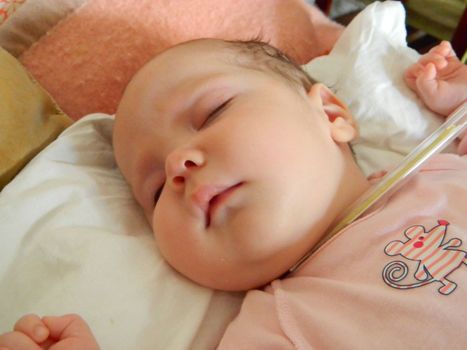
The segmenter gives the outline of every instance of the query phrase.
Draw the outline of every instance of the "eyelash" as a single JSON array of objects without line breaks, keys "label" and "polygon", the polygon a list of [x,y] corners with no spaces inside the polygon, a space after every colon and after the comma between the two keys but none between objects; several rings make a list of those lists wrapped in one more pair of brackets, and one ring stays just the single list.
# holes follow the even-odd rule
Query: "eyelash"
[{"label": "eyelash", "polygon": [[212,111],[209,113],[207,117],[202,124],[200,128],[203,128],[210,124],[212,120],[220,114],[229,104],[233,99],[234,98],[230,98],[228,99],[222,103]]}]

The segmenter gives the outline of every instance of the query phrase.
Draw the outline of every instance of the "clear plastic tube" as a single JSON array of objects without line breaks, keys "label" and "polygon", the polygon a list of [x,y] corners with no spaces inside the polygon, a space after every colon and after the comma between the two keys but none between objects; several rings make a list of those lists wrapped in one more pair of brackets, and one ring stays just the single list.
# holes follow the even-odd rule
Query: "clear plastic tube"
[{"label": "clear plastic tube", "polygon": [[384,197],[389,196],[400,188],[409,178],[413,176],[426,161],[434,155],[438,153],[451,143],[460,133],[467,129],[467,102],[465,102],[446,118],[445,122],[405,157],[399,165],[393,170],[387,173],[377,185],[366,192],[340,216],[338,223],[325,235],[315,247],[298,261],[288,272],[293,272],[320,246],[336,233],[357,219]]}]

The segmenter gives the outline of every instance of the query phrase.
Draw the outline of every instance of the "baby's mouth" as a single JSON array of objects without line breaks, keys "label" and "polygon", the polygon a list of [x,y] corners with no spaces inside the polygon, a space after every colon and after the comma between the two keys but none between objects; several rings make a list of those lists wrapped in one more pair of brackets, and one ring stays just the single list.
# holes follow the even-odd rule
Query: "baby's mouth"
[{"label": "baby's mouth", "polygon": [[227,201],[231,194],[243,184],[243,181],[232,186],[208,186],[200,188],[194,195],[193,198],[194,202],[204,211],[205,217],[205,226],[206,228],[210,227],[212,218],[216,211],[220,206]]}]

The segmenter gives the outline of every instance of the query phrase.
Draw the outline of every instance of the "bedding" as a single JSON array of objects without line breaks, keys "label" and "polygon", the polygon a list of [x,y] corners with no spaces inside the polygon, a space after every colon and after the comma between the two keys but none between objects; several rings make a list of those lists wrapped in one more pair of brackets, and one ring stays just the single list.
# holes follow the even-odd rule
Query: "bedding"
[{"label": "bedding", "polygon": [[[348,26],[331,51],[329,55],[316,58],[303,67],[316,80],[322,82],[331,88],[349,107],[352,113],[358,120],[360,136],[353,144],[358,164],[367,175],[378,169],[383,169],[401,161],[405,155],[441,124],[442,119],[430,111],[406,85],[403,80],[403,73],[406,68],[417,61],[419,54],[406,45],[406,36],[404,8],[398,2],[377,3],[365,9],[365,15],[356,17]],[[450,147],[446,151],[454,151],[454,147]],[[384,16],[388,12],[391,16]]]},{"label": "bedding", "polygon": [[0,2],[5,1],[7,5],[13,6],[15,11],[10,10],[7,19],[1,24],[0,33],[0,45],[14,56],[18,57],[36,42],[60,21],[83,4],[87,0],[27,0],[0,0]]},{"label": "bedding", "polygon": [[64,114],[42,88],[32,80],[26,71],[16,59],[0,47],[0,159],[0,190],[20,171],[22,167],[42,149],[56,138],[61,131],[71,124],[72,120]]},{"label": "bedding", "polygon": [[177,1],[153,0],[136,1],[126,0],[94,0],[86,2],[55,26],[44,36],[22,54],[20,60],[40,83],[46,88],[67,114],[76,119],[93,112],[114,113],[125,86],[136,71],[148,60],[163,49],[180,42],[201,37],[220,37],[228,39],[250,39],[260,36],[287,52],[303,63],[314,57],[329,51],[342,30],[341,26],[325,17],[319,10],[309,5],[303,0],[246,0],[236,1],[194,0],[181,4]]},{"label": "bedding", "polygon": [[[214,291],[195,285],[171,269],[163,260],[155,246],[151,231],[115,164],[111,144],[112,116],[100,113],[85,117],[66,130],[52,143],[29,163],[0,194],[0,319],[0,332],[7,331],[23,313],[54,314],[79,313],[88,321],[103,349],[209,349],[214,347],[228,323],[238,311],[243,295]],[[306,67],[314,77],[326,82],[349,104],[362,128],[361,146],[355,145],[357,156],[367,173],[391,165],[441,121],[422,107],[416,96],[402,86],[400,74],[419,55],[406,47],[403,7],[398,2],[374,3],[357,16],[338,41],[329,56],[313,60]],[[413,112],[418,108],[422,108],[419,114]]]},{"label": "bedding", "polygon": [[0,25],[6,21],[17,9],[19,6],[23,4],[25,0],[0,0]]}]

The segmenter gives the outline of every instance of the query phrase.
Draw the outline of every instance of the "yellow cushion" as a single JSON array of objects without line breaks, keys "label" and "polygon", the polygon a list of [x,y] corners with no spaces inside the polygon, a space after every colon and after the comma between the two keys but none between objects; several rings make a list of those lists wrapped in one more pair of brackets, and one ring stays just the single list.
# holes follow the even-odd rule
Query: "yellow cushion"
[{"label": "yellow cushion", "polygon": [[0,190],[42,149],[57,137],[59,133],[72,123],[71,119],[62,112],[49,96],[37,83],[32,80],[22,65],[12,56],[0,47]]}]

